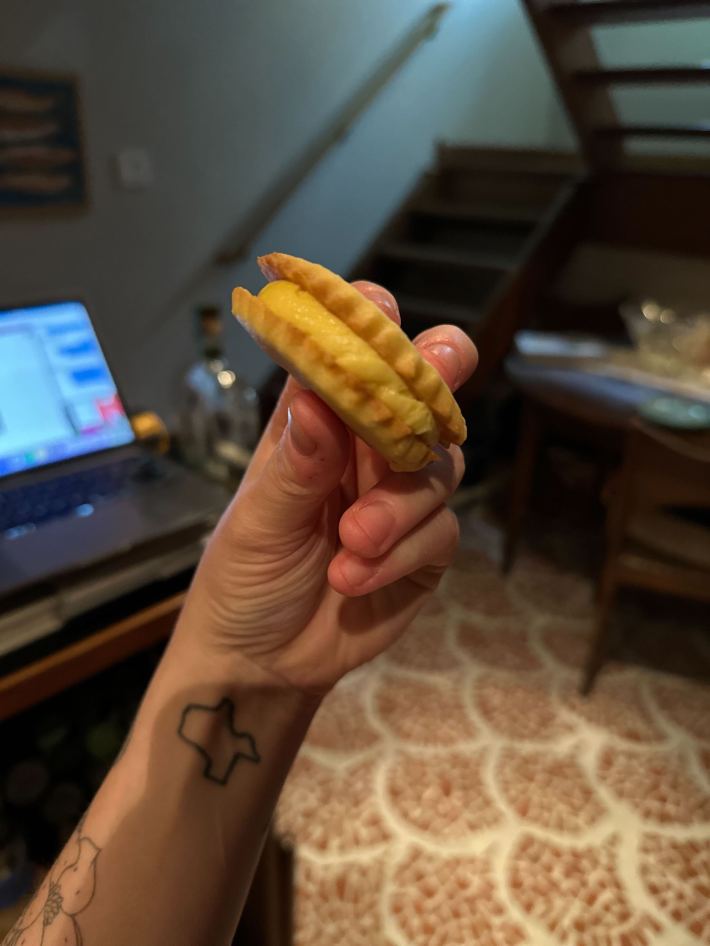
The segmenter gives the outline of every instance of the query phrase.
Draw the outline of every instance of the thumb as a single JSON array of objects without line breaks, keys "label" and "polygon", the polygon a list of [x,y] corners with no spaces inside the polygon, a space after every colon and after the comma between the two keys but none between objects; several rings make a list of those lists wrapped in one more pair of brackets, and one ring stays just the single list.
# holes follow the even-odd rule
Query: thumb
[{"label": "thumb", "polygon": [[319,521],[324,503],[342,479],[350,454],[351,445],[349,435],[345,427],[332,411],[312,392],[300,391],[294,395],[289,408],[288,422],[280,439],[261,471],[244,496],[248,521],[257,527],[259,533],[279,536],[303,529]]}]

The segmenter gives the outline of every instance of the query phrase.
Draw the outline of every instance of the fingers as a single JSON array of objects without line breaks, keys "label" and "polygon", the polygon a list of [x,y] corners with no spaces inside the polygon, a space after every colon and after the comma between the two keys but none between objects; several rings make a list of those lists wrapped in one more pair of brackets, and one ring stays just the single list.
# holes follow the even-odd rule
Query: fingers
[{"label": "fingers", "polygon": [[454,391],[463,385],[474,372],[478,362],[478,352],[470,337],[458,327],[449,325],[440,325],[424,331],[413,341],[422,357],[435,367],[448,386]]},{"label": "fingers", "polygon": [[[387,461],[374,451],[361,440],[356,439],[355,443],[356,459],[354,470],[358,480],[353,486],[352,495],[359,495],[363,493],[388,473],[389,467]],[[377,305],[395,324],[400,325],[401,321],[398,305],[394,296],[389,291],[375,283],[360,280],[352,284],[364,296]]]},{"label": "fingers", "polygon": [[245,534],[252,533],[262,538],[273,537],[278,539],[295,535],[305,529],[311,530],[319,526],[325,502],[339,484],[349,458],[351,446],[349,434],[340,419],[312,392],[299,391],[291,399],[285,431],[260,471],[260,475],[240,491],[242,502],[240,525]]},{"label": "fingers", "polygon": [[[257,478],[280,440],[287,422],[289,406],[294,395],[304,387],[290,375],[283,389],[275,409],[265,429],[242,481],[243,486]],[[399,325],[401,321],[397,303],[393,295],[387,290],[372,282],[362,280],[352,283],[359,292],[374,303],[390,318]]]},{"label": "fingers", "polygon": [[288,418],[288,412],[290,404],[295,394],[302,389],[299,383],[292,377],[288,376],[273,412],[265,428],[242,480],[242,487],[252,480],[257,478],[282,437]]},{"label": "fingers", "polygon": [[361,294],[374,303],[394,322],[398,325],[401,325],[401,319],[397,302],[393,294],[383,287],[371,282],[362,280],[351,283]]},{"label": "fingers", "polygon": [[368,594],[424,569],[443,569],[449,565],[455,554],[458,544],[459,535],[458,520],[452,511],[445,507],[440,507],[437,511],[419,524],[385,554],[376,558],[365,559],[347,550],[340,551],[331,562],[328,572],[329,583],[336,592],[352,598]]},{"label": "fingers", "polygon": [[[439,325],[423,332],[415,338],[414,343],[422,355],[435,367],[452,390],[458,389],[474,372],[478,362],[478,355],[475,345],[467,334],[458,327],[449,325]],[[363,295],[375,304],[397,324],[401,325],[401,317],[396,299],[387,289],[374,283],[365,281],[357,281],[352,284]]]},{"label": "fingers", "polygon": [[[458,524],[454,515],[443,505],[460,483],[464,470],[463,455],[459,447],[454,446],[440,451],[441,460],[414,474],[391,474],[382,460],[370,452],[372,468],[363,463],[359,478],[361,496],[342,517],[339,529],[343,549],[333,560],[329,574],[331,585],[342,594],[357,595],[368,593],[429,566],[446,566],[453,555],[458,541]],[[478,359],[477,351],[469,336],[457,327],[441,325],[421,333],[414,342],[422,357],[432,364],[453,391],[464,384],[475,370]],[[380,286],[368,291],[385,292]]]},{"label": "fingers", "polygon": [[[452,390],[459,388],[471,375],[475,369],[478,358],[476,348],[466,333],[454,326],[441,325],[425,331],[415,339],[415,344],[423,358],[433,365]],[[262,437],[243,482],[244,486],[258,477],[280,439],[287,420],[288,407],[293,397],[302,387],[293,378],[289,378],[273,415]],[[356,445],[358,460],[356,466],[358,483],[351,483],[349,495],[362,494],[388,474],[388,465],[382,458],[357,440]],[[377,284],[365,281],[358,281],[353,284],[361,294],[372,301],[390,318],[398,325],[401,321],[396,300],[390,292]]]},{"label": "fingers", "polygon": [[[447,385],[454,391],[467,381],[474,371],[478,360],[478,354],[475,346],[467,334],[455,326],[441,325],[421,333],[414,342],[422,357],[435,367]],[[368,492],[377,484],[386,478],[389,484],[398,481],[391,478],[387,462],[359,441],[357,445],[358,459],[358,484],[357,493],[362,495]],[[400,475],[402,482],[410,478],[412,474]],[[460,451],[455,463],[461,460]],[[379,291],[386,292],[379,287],[374,287]]]},{"label": "fingers", "polygon": [[464,472],[464,460],[460,447],[453,446],[442,452],[441,459],[416,473],[405,474],[389,472],[368,492],[354,503],[342,516],[339,529],[341,541],[345,549],[363,558],[373,558],[383,555],[420,523],[442,506],[459,485]]}]

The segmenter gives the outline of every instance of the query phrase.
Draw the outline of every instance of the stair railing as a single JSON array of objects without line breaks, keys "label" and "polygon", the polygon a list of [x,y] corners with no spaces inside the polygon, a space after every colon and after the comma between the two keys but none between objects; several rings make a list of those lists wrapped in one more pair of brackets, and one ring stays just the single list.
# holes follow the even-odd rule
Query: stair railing
[{"label": "stair railing", "polygon": [[254,240],[319,163],[332,147],[342,141],[357,120],[421,45],[435,35],[443,17],[452,4],[442,1],[432,6],[399,41],[365,82],[344,105],[335,117],[311,143],[306,150],[267,191],[246,216],[215,257],[216,264],[232,264],[244,258]]}]

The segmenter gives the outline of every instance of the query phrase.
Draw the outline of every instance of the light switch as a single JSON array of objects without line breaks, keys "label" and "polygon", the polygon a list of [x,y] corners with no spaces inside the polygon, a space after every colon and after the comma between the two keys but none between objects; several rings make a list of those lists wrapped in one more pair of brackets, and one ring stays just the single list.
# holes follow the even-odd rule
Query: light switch
[{"label": "light switch", "polygon": [[116,166],[119,183],[126,190],[139,190],[149,188],[154,182],[154,170],[150,155],[144,148],[134,147],[128,147],[121,150],[116,156]]}]

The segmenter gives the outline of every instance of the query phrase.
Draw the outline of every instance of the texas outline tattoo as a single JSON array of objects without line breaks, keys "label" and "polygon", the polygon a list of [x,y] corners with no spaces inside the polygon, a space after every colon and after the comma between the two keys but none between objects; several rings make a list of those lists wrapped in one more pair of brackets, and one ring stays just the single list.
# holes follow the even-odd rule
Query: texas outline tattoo
[{"label": "texas outline tattoo", "polygon": [[[238,731],[234,725],[235,704],[232,699],[225,697],[215,706],[193,703],[188,703],[182,712],[177,732],[180,739],[193,747],[204,759],[203,777],[222,786],[227,784],[234,768],[241,757],[256,764],[261,761],[253,737],[248,733]],[[216,747],[212,745],[214,738],[212,731],[216,718],[221,716],[221,733],[223,745]],[[210,746],[209,751],[205,744],[209,742]]]}]

